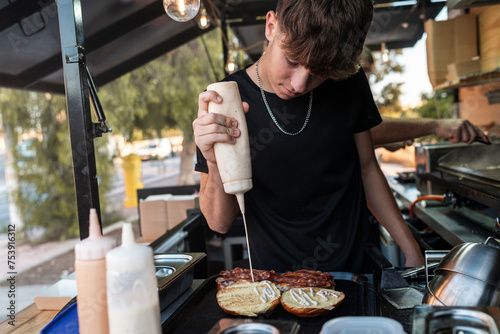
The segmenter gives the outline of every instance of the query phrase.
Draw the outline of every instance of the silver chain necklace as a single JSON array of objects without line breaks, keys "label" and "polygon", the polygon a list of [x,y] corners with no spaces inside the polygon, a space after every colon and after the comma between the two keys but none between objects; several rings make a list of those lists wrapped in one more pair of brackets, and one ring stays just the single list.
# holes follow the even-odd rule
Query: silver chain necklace
[{"label": "silver chain necklace", "polygon": [[294,136],[299,134],[304,130],[308,123],[311,114],[313,98],[313,90],[310,91],[309,105],[305,121],[300,130],[294,133],[292,133],[288,132],[281,127],[278,123],[275,117],[272,112],[270,107],[265,96],[265,93],[263,89],[258,71],[258,65],[260,61],[260,58],[256,63],[256,74],[259,86],[264,103],[271,118],[280,131],[287,135]]}]

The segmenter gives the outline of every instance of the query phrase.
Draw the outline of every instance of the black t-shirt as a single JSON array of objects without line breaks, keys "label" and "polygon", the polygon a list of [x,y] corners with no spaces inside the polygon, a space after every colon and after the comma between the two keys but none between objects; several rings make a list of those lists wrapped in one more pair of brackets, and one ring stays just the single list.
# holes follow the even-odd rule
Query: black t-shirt
[{"label": "black t-shirt", "polygon": [[[313,91],[312,110],[308,124],[300,134],[293,136],[282,133],[273,122],[263,101],[259,88],[243,70],[229,76],[225,80],[238,82],[242,100],[249,103],[250,109],[246,116],[250,142],[253,188],[245,194],[246,217],[253,265],[255,269],[275,270],[281,272],[303,268],[315,270],[360,272],[364,254],[364,247],[369,237],[368,215],[358,156],[353,134],[367,130],[380,123],[381,119],[374,101],[367,81],[362,71],[347,79],[339,81],[327,80]],[[309,103],[309,93],[290,100],[283,100],[274,94],[266,92],[266,98],[280,126],[288,132],[295,133],[301,128],[305,120]],[[196,171],[207,172],[206,162],[199,150]]]}]

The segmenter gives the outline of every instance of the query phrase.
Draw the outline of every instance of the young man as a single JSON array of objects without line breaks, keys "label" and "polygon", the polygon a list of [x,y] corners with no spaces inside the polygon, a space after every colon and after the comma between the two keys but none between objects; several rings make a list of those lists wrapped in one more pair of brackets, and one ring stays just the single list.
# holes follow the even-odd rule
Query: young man
[{"label": "young man", "polygon": [[[296,270],[302,268],[326,271],[364,272],[365,246],[375,235],[370,229],[368,221],[368,207],[389,232],[404,252],[407,266],[423,265],[422,253],[401,215],[386,180],[375,159],[370,129],[381,121],[365,76],[358,66],[363,44],[372,19],[373,7],[371,0],[279,0],[275,12],[268,12],[265,33],[269,43],[266,51],[257,63],[226,78],[237,82],[245,107],[251,147],[254,188],[245,194],[246,213],[253,268],[279,271]],[[213,91],[200,93],[198,117],[193,123],[195,140],[201,154],[196,169],[202,172],[200,190],[200,207],[211,229],[221,233],[228,232],[239,210],[234,196],[224,192],[213,150],[214,143],[234,143],[239,135],[236,120],[216,114],[208,114],[208,103],[220,103],[220,96]]]}]

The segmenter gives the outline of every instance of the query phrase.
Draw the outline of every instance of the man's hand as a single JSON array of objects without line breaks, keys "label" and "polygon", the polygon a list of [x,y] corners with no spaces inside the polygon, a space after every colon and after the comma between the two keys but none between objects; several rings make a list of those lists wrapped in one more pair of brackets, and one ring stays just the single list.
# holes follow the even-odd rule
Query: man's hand
[{"label": "man's hand", "polygon": [[459,119],[441,119],[437,121],[437,125],[435,130],[435,134],[441,138],[447,139],[454,143],[463,142],[470,144],[476,140],[481,141],[485,143],[490,143],[489,139],[484,133],[471,123],[467,120]]}]

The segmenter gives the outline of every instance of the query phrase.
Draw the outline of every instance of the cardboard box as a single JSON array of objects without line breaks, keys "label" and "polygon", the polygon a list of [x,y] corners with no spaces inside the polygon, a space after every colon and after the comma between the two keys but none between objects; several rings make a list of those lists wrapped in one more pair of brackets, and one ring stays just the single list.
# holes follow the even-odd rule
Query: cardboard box
[{"label": "cardboard box", "polygon": [[445,82],[448,73],[447,64],[452,63],[455,56],[454,46],[455,42],[454,35],[454,25],[451,20],[443,21],[436,21],[430,19],[425,22],[425,30],[427,34],[426,44],[427,52],[427,66],[429,79],[433,88]]},{"label": "cardboard box", "polygon": [[174,227],[183,220],[187,218],[187,209],[199,208],[198,201],[198,195],[179,195],[166,194],[162,195],[156,195],[150,196],[143,200],[139,204],[141,234],[142,236],[141,241],[146,242],[152,242],[162,235],[168,230]]},{"label": "cardboard box", "polygon": [[449,63],[460,63],[467,62],[476,57],[479,56],[478,43],[478,39],[477,16],[475,15],[469,14],[467,15],[461,15],[456,17],[452,20],[454,27],[454,49],[455,51],[454,60]]},{"label": "cardboard box", "polygon": [[488,73],[496,70],[499,68],[500,48],[500,5],[495,5],[493,6],[475,7],[470,9],[471,12],[478,16],[479,28],[479,45],[481,57],[481,73]]},{"label": "cardboard box", "polygon": [[45,310],[54,310],[58,311],[62,309],[72,298],[70,297],[45,297],[37,296],[39,297],[34,297],[34,300],[35,304],[40,311]]},{"label": "cardboard box", "polygon": [[77,295],[76,279],[67,277],[69,278],[62,279],[56,283],[47,288],[45,288],[40,291],[38,296],[34,297],[35,304],[39,310],[59,310],[63,308],[73,297]]},{"label": "cardboard box", "polygon": [[448,64],[468,62],[479,55],[478,47],[477,24],[477,16],[473,14],[466,14],[444,21],[435,21],[431,18],[425,22],[425,30],[427,34],[426,46],[427,48],[427,65],[429,78],[432,86],[435,87],[447,81],[448,74]]},{"label": "cardboard box", "polygon": [[447,80],[452,82],[461,78],[473,75],[477,75],[481,73],[481,61],[479,57],[468,61],[456,63],[448,64],[448,73]]}]

